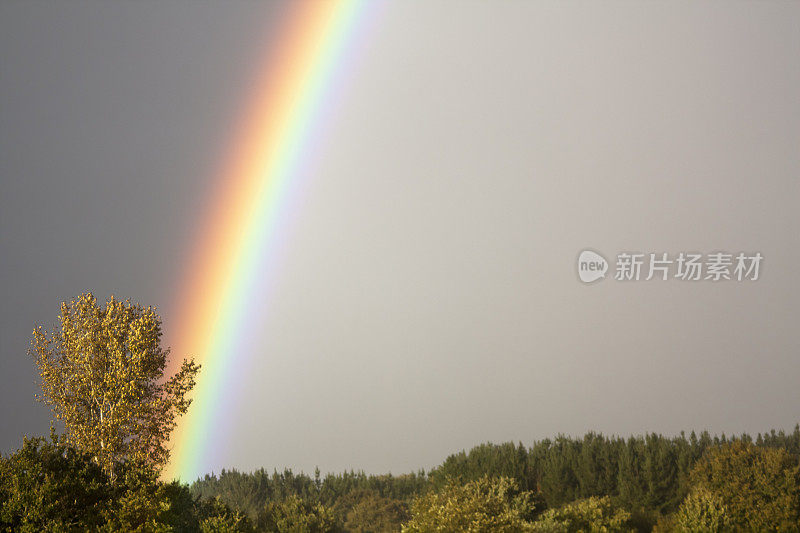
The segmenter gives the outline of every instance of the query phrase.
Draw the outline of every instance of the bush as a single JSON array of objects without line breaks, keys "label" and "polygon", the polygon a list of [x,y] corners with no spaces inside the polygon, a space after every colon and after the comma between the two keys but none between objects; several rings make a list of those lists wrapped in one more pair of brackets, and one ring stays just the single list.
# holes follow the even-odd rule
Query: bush
[{"label": "bush", "polygon": [[47,530],[84,530],[95,529],[103,524],[106,516],[112,509],[111,495],[109,491],[109,479],[100,466],[93,462],[89,456],[61,444],[54,435],[50,443],[44,438],[25,438],[21,449],[9,456],[0,458],[0,530],[7,531],[31,532]]},{"label": "bush", "polygon": [[217,498],[207,500],[199,505],[198,513],[200,518],[199,530],[203,533],[249,533],[255,530],[245,515],[238,510],[233,511],[224,504],[221,499]]},{"label": "bush", "polygon": [[692,491],[679,508],[674,517],[674,527],[681,531],[687,531],[707,533],[720,533],[729,529],[728,517],[725,506],[719,496],[705,488],[699,487]]},{"label": "bush", "polygon": [[690,515],[709,520],[718,513],[725,517],[727,526],[735,530],[764,531],[797,531],[800,527],[800,468],[796,457],[781,449],[760,448],[741,441],[710,449],[696,465],[690,475],[692,486],[698,492],[681,507],[688,521]]},{"label": "bush", "polygon": [[343,519],[345,531],[356,533],[371,533],[400,532],[403,523],[409,519],[408,506],[400,500],[383,497],[377,492],[372,490],[354,490],[338,499],[335,508]]},{"label": "bush", "polygon": [[627,532],[634,531],[630,524],[631,516],[627,511],[614,507],[608,497],[592,497],[573,502],[556,509],[545,511],[536,521],[533,525],[532,531],[545,533],[609,532]]},{"label": "bush", "polygon": [[519,490],[516,481],[505,477],[491,478],[486,476],[462,485],[450,480],[439,492],[431,492],[415,499],[411,507],[412,518],[402,531],[408,533],[419,533],[435,531],[460,532],[517,532],[530,528],[529,519],[533,511],[533,493]]},{"label": "bush", "polygon": [[24,439],[22,448],[7,457],[0,457],[0,531],[28,532],[49,531],[149,531],[193,532],[198,530],[247,532],[251,529],[246,519],[237,513],[233,513],[221,502],[204,503],[194,499],[186,485],[159,482],[156,472],[150,468],[122,463],[115,464],[116,480],[112,482],[109,476],[90,454],[80,452],[64,444],[54,433],[49,441],[43,438]]},{"label": "bush", "polygon": [[293,495],[282,501],[275,503],[267,503],[258,520],[259,529],[281,533],[337,533],[342,530],[341,526],[333,509],[318,503],[312,503],[297,496]]}]

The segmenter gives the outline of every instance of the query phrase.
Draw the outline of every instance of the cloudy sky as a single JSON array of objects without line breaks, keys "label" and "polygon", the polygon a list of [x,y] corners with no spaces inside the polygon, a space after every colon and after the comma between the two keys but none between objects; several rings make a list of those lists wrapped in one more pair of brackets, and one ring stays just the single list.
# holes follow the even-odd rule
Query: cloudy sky
[{"label": "cloudy sky", "polygon": [[[800,4],[786,2],[405,2],[386,5],[349,63],[323,140],[316,145],[314,172],[304,183],[275,261],[271,293],[251,295],[264,323],[252,334],[258,350],[232,374],[243,399],[232,414],[224,452],[208,469],[255,467],[402,472],[435,465],[448,454],[487,441],[523,441],[592,430],[615,434],[705,429],[726,433],[791,428],[800,420],[800,280]],[[186,273],[185,256],[253,76],[263,65],[265,47],[282,26],[285,5],[248,2],[5,2],[0,3],[0,440],[3,453],[19,446],[22,434],[47,434],[49,414],[35,399],[36,367],[26,352],[35,323],[54,324],[60,302],[89,290],[158,306],[169,339],[178,284]],[[764,257],[758,281],[614,281],[614,259],[619,252],[760,252]],[[612,264],[608,278],[586,286],[576,276],[576,257],[585,247],[601,252]]]}]

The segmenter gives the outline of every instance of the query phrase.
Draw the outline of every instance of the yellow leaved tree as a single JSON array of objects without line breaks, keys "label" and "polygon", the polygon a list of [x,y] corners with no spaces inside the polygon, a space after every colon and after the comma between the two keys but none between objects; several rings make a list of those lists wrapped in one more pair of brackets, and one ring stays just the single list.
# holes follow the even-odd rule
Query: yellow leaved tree
[{"label": "yellow leaved tree", "polygon": [[200,367],[191,360],[183,360],[179,370],[170,377],[164,376],[170,351],[161,348],[161,320],[154,309],[111,297],[102,308],[90,292],[68,303],[61,303],[60,326],[49,333],[40,326],[34,329],[31,354],[35,359],[41,376],[42,394],[36,397],[51,407],[57,419],[63,422],[68,442],[75,447],[91,453],[113,480],[115,463],[125,462],[146,465],[160,471],[169,459],[168,438],[176,424],[176,417],[185,413],[192,401],[186,395],[193,387]]}]

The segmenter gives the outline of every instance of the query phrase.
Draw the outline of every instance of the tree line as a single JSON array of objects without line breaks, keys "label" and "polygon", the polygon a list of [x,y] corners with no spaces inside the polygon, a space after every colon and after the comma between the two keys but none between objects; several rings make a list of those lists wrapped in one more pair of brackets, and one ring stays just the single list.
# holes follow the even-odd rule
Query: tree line
[{"label": "tree line", "polygon": [[[217,498],[255,520],[265,508],[290,498],[297,498],[334,510],[340,522],[351,531],[374,531],[365,524],[356,521],[352,510],[369,508],[373,521],[379,516],[397,532],[408,519],[415,500],[487,480],[510,480],[517,491],[530,494],[532,518],[581,502],[596,509],[608,505],[629,515],[625,525],[633,530],[651,531],[661,519],[662,524],[677,513],[698,482],[692,476],[699,462],[713,450],[758,450],[752,453],[776,451],[787,458],[790,466],[800,458],[800,424],[791,432],[770,430],[753,438],[749,434],[712,436],[706,431],[671,437],[655,434],[622,438],[591,432],[580,438],[562,436],[535,442],[528,448],[521,443],[485,444],[451,455],[433,470],[397,476],[349,472],[320,476],[318,470],[313,476],[288,470],[268,472],[262,469],[251,473],[229,470],[207,475],[193,483],[190,490],[197,498]],[[381,513],[381,508],[393,511]]]},{"label": "tree line", "polygon": [[654,434],[624,438],[591,433],[579,438],[561,436],[532,443],[485,444],[449,456],[436,469],[395,476],[350,472],[324,475],[260,470],[250,473],[227,470],[200,478],[190,485],[158,479],[169,458],[168,437],[191,404],[190,394],[200,367],[188,358],[173,376],[165,375],[170,350],[161,349],[161,319],[152,308],[111,298],[103,306],[89,293],[62,305],[58,326],[49,331],[36,327],[30,353],[40,371],[42,390],[39,399],[50,406],[54,417],[50,437],[24,438],[20,449],[0,457],[0,532],[74,531],[339,533],[344,532],[563,532],[662,532],[800,531],[800,424],[790,433],[772,431],[755,436],[711,436],[708,432],[670,437]]}]

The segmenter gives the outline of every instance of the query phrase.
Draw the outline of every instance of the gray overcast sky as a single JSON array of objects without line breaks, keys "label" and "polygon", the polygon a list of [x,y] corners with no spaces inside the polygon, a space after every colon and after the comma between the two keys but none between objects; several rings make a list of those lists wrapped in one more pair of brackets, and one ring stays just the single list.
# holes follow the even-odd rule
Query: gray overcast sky
[{"label": "gray overcast sky", "polygon": [[[260,467],[401,472],[435,465],[448,454],[486,441],[531,440],[592,430],[621,434],[702,429],[727,433],[791,427],[800,420],[800,280],[800,24],[800,2],[735,2],[402,2],[387,6],[345,81],[329,131],[295,209],[251,365],[233,370],[238,389],[247,401],[232,417],[229,447],[207,469]],[[263,45],[280,25],[283,5],[246,2],[14,2],[0,4],[0,451],[18,447],[22,435],[47,433],[48,412],[34,401],[37,373],[26,351],[34,323],[53,324],[60,302],[89,289],[102,299],[112,293],[159,307],[169,336],[172,300],[186,250],[251,78],[260,66]],[[610,278],[587,287],[576,279],[575,258],[587,246],[613,258],[618,252],[760,251],[765,257],[760,280],[750,283],[616,282]]]}]

